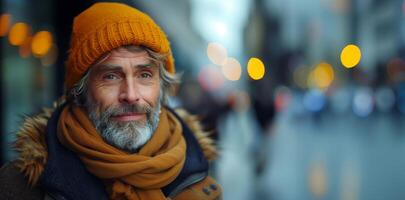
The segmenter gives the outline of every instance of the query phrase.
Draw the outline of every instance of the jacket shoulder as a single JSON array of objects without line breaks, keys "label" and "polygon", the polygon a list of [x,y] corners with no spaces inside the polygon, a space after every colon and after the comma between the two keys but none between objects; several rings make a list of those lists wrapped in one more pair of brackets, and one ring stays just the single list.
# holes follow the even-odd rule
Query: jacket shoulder
[{"label": "jacket shoulder", "polygon": [[44,198],[44,193],[39,186],[30,186],[27,179],[17,166],[15,161],[3,165],[0,169],[0,199],[15,200],[25,199],[30,200],[39,200]]},{"label": "jacket shoulder", "polygon": [[14,167],[15,166],[26,176],[30,185],[35,185],[38,181],[39,177],[43,170],[48,157],[46,141],[45,140],[45,135],[47,123],[51,115],[54,110],[53,108],[44,108],[41,113],[30,117],[26,117],[22,125],[16,135],[16,139],[13,145],[13,149],[18,153],[17,159],[14,163]]}]

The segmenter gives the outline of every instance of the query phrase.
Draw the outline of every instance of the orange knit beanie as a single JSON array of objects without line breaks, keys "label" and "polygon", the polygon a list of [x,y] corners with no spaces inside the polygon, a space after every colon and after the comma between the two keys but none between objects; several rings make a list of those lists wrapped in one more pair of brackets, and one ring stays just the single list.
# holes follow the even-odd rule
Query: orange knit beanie
[{"label": "orange knit beanie", "polygon": [[171,52],[169,42],[165,34],[161,29],[149,16],[134,8],[120,3],[101,3],[96,3],[74,18],[70,48],[66,68],[66,73],[65,86],[67,90],[70,90],[76,82],[80,80],[88,68],[102,55],[114,49],[124,45],[134,45],[146,47],[156,52],[165,54],[167,55],[166,64],[166,69],[171,73],[175,73],[174,61]]}]

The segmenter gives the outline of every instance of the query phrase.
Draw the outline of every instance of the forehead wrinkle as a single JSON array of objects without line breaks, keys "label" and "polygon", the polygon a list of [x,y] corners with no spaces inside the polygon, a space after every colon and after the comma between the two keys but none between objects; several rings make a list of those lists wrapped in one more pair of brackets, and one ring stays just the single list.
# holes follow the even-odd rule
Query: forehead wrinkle
[{"label": "forehead wrinkle", "polygon": [[107,64],[100,64],[95,67],[97,68],[96,71],[111,70],[122,70],[122,67],[118,65],[106,63]]},{"label": "forehead wrinkle", "polygon": [[154,68],[157,66],[151,63],[146,63],[148,64],[143,64],[135,65],[132,67],[136,70],[137,69],[149,69]]},{"label": "forehead wrinkle", "polygon": [[[100,64],[96,66],[96,71],[116,70],[123,70],[123,67],[119,65],[107,63],[104,64]],[[157,67],[157,66],[150,62],[143,64],[137,64],[132,66],[133,69],[136,70],[145,69],[149,69]]]}]

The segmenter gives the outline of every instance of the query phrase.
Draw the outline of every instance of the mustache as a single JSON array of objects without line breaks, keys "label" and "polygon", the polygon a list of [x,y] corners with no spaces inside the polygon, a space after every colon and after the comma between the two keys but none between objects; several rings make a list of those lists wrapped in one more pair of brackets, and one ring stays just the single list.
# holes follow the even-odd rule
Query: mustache
[{"label": "mustache", "polygon": [[106,110],[103,112],[104,118],[109,118],[109,117],[121,115],[133,113],[144,113],[148,115],[153,111],[152,107],[148,105],[134,104],[125,104],[123,105],[119,105],[114,107],[110,107]]}]

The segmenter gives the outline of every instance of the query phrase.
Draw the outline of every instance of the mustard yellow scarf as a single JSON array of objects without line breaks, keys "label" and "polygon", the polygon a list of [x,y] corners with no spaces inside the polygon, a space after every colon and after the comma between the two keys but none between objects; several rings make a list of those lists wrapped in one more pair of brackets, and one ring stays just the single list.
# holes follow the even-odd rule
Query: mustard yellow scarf
[{"label": "mustard yellow scarf", "polygon": [[180,123],[173,114],[163,108],[160,116],[160,120],[157,128],[151,139],[140,149],[138,153],[130,154],[114,147],[106,143],[98,133],[84,111],[79,107],[73,105],[69,105],[64,108],[61,114],[58,124],[58,137],[62,144],[77,153],[85,165],[88,171],[106,182],[107,190],[110,194],[111,199],[147,200],[154,199],[152,200],[166,199],[160,188],[164,187],[175,179],[181,171],[185,161],[186,144],[182,132],[182,127]]}]

